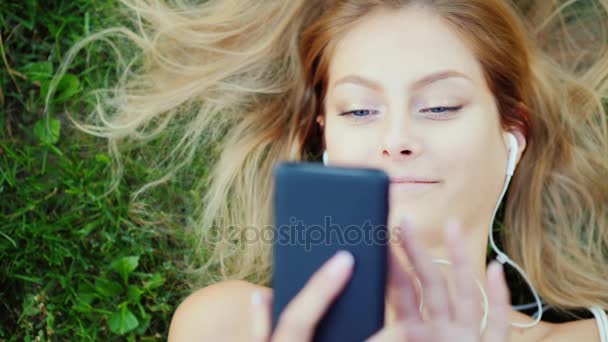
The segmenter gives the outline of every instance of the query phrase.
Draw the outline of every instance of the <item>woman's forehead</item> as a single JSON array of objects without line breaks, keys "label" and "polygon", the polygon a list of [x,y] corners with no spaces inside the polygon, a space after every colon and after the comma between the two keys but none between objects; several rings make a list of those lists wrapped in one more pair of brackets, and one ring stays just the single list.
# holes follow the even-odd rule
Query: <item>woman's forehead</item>
[{"label": "woman's forehead", "polygon": [[430,11],[419,8],[407,8],[400,10],[384,10],[371,13],[354,25],[337,43],[330,59],[329,72],[330,87],[333,82],[353,74],[363,74],[372,79],[380,80],[388,85],[402,86],[411,84],[431,74],[445,72],[459,73],[476,83],[484,82],[481,65],[463,39],[442,19]]}]

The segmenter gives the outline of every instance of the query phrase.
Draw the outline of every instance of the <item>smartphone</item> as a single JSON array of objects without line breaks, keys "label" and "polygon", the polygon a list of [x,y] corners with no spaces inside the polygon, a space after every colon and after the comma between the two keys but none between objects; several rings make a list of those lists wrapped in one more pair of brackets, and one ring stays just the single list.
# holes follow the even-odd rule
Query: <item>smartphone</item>
[{"label": "smartphone", "polygon": [[388,231],[387,226],[389,177],[381,170],[372,169],[325,166],[320,163],[307,163],[285,162],[274,168],[275,187],[274,202],[273,270],[272,285],[274,292],[272,318],[272,331],[276,328],[280,315],[286,306],[305,285],[313,273],[339,250],[348,250],[355,258],[354,272],[348,283],[319,322],[314,335],[314,341],[362,341],[370,337],[384,326],[385,291],[387,272]]}]

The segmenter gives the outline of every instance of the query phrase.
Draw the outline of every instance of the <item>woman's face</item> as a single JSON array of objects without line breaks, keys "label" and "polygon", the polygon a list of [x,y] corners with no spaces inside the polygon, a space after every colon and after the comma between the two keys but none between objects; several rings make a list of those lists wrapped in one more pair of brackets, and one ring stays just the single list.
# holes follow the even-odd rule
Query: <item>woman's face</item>
[{"label": "woman's face", "polygon": [[[353,28],[338,44],[330,64],[327,96],[325,100],[324,135],[330,164],[382,168],[391,177],[389,225],[393,226],[405,214],[411,217],[425,239],[435,240],[441,237],[439,233],[447,217],[458,217],[467,229],[487,229],[495,205],[503,185],[507,158],[506,132],[501,129],[495,100],[486,83],[481,66],[463,40],[437,16],[422,8],[409,8],[399,11],[378,11],[371,14]],[[410,183],[417,180],[429,183]]]}]

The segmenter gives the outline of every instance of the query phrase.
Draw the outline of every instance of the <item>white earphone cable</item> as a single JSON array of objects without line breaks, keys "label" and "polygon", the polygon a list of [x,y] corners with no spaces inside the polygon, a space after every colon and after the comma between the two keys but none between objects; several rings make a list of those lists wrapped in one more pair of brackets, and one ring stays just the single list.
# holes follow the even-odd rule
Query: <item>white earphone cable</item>
[{"label": "white earphone cable", "polygon": [[492,219],[490,223],[489,241],[492,248],[497,255],[497,260],[504,265],[505,263],[510,265],[518,271],[528,285],[533,295],[538,308],[535,319],[530,323],[522,323],[512,322],[511,325],[516,327],[525,328],[529,328],[535,326],[541,321],[543,313],[542,301],[534,288],[527,275],[519,265],[514,262],[503,252],[495,244],[493,236],[493,225],[500,203],[501,203],[510,183],[510,181],[515,169],[515,160],[518,146],[515,137],[509,132],[510,147],[509,145],[509,156],[506,175],[506,180],[493,212]]}]

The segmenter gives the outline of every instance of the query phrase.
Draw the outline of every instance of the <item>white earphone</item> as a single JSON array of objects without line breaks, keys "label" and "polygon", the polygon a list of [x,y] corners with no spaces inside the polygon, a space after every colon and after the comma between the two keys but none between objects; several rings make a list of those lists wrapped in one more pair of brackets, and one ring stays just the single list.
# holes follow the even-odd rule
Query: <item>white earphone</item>
[{"label": "white earphone", "polygon": [[507,172],[506,170],[507,175],[512,176],[515,170],[518,150],[518,143],[516,138],[514,134],[509,132],[507,134],[509,142],[509,155],[507,165]]}]

